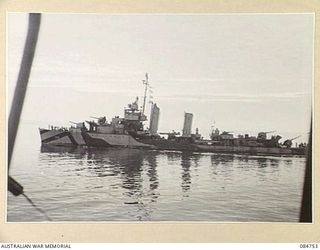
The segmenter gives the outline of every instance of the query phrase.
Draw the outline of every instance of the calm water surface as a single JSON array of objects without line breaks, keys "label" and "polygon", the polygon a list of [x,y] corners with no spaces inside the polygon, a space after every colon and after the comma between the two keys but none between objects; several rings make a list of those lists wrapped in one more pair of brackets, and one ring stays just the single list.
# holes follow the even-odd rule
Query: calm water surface
[{"label": "calm water surface", "polygon": [[[46,211],[53,221],[194,221],[223,222],[298,222],[304,174],[305,158],[295,157],[250,156],[242,155],[211,154],[130,149],[71,149],[61,148],[55,149],[42,148],[38,145],[30,146],[22,145],[16,149],[16,153],[9,173],[22,184],[26,193],[32,198],[37,205]],[[9,193],[7,207],[7,221],[12,222],[30,222],[45,221],[44,216],[27,203],[24,197],[15,197]]]}]

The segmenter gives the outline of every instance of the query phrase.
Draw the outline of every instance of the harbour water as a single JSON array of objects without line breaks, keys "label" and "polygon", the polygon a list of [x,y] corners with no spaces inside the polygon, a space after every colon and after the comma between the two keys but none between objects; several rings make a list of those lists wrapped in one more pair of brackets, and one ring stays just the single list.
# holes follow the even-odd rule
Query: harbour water
[{"label": "harbour water", "polygon": [[[162,222],[169,221],[234,222],[298,222],[301,202],[304,172],[306,159],[302,157],[285,157],[237,155],[144,150],[123,148],[112,149],[73,148],[55,148],[41,147],[38,140],[28,140],[20,133],[9,174],[22,184],[27,195],[56,222],[92,222],[157,221]],[[31,206],[22,196],[15,197],[8,192],[7,222],[38,222],[45,221],[45,217]]]}]

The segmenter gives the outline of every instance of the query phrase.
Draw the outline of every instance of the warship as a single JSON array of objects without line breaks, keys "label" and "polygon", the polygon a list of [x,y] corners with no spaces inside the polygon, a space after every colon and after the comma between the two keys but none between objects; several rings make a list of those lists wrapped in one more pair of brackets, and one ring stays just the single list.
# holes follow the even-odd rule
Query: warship
[{"label": "warship", "polygon": [[84,147],[115,147],[142,148],[154,150],[167,150],[220,153],[245,154],[276,155],[305,155],[307,148],[307,143],[300,143],[299,146],[293,147],[293,141],[299,137],[288,139],[280,143],[281,136],[279,135],[268,137],[268,133],[273,133],[276,131],[259,132],[257,136],[251,136],[247,134],[235,136],[231,132],[223,131],[221,134],[218,128],[213,128],[209,139],[204,139],[199,132],[198,127],[193,134],[192,129],[193,114],[185,111],[182,133],[173,131],[171,132],[158,132],[158,128],[160,113],[160,109],[157,104],[152,102],[149,127],[145,129],[145,122],[148,120],[145,112],[147,88],[150,87],[147,73],[143,81],[144,87],[143,107],[138,106],[139,99],[138,97],[124,109],[124,117],[115,116],[108,122],[105,116],[99,117],[90,117],[93,119],[77,123],[73,121],[70,128],[51,126],[47,129],[39,128],[42,145]]}]

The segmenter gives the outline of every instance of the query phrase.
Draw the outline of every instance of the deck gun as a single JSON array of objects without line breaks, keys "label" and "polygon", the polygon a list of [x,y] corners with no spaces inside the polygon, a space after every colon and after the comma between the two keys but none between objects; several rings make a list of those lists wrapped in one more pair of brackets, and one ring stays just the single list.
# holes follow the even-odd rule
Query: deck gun
[{"label": "deck gun", "polygon": [[90,118],[97,119],[98,120],[98,124],[100,124],[100,125],[105,123],[106,121],[106,117],[105,116],[101,117],[98,117],[90,116]]},{"label": "deck gun", "polygon": [[273,131],[261,132],[259,132],[257,138],[261,140],[266,140],[267,138],[267,134],[276,132],[274,129]]},{"label": "deck gun", "polygon": [[288,148],[290,148],[292,145],[292,141],[302,136],[299,136],[301,135],[298,136],[291,139],[285,140],[283,144],[285,146]]}]

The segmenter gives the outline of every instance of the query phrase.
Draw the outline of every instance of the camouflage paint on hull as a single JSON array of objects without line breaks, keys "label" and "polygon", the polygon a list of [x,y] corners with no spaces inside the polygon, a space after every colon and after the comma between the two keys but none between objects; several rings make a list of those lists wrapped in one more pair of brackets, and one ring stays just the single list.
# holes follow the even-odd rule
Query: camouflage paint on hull
[{"label": "camouflage paint on hull", "polygon": [[82,135],[85,141],[87,146],[100,147],[120,147],[141,148],[154,148],[154,146],[149,144],[145,144],[140,142],[135,139],[130,135],[124,134],[108,134],[92,132],[83,132]]},{"label": "camouflage paint on hull", "polygon": [[69,131],[61,130],[53,130],[43,129],[39,129],[40,134],[41,138],[41,144],[46,145],[66,146],[75,146],[78,144],[77,143],[71,135]]}]

